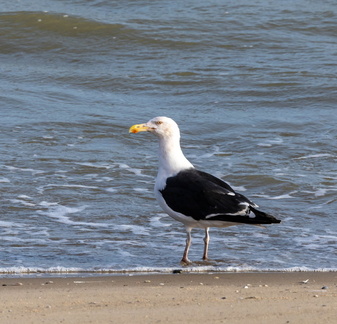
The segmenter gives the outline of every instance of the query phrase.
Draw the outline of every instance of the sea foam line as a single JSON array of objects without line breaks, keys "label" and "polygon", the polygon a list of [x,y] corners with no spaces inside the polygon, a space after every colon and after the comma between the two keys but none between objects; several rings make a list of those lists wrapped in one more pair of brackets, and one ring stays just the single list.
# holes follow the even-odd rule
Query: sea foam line
[{"label": "sea foam line", "polygon": [[130,274],[128,275],[137,274],[145,274],[160,273],[164,274],[177,273],[233,273],[266,272],[336,272],[337,268],[315,268],[301,267],[279,268],[275,269],[271,268],[260,268],[245,266],[247,267],[225,267],[207,266],[185,267],[182,268],[178,267],[159,267],[155,268],[147,267],[138,267],[126,269],[112,269],[108,268],[96,269],[86,269],[74,267],[66,267],[58,266],[46,268],[18,266],[20,267],[16,267],[0,268],[0,274],[7,275],[16,275],[25,274],[29,275],[54,274],[67,274],[71,275],[82,274],[92,275],[113,274]]}]

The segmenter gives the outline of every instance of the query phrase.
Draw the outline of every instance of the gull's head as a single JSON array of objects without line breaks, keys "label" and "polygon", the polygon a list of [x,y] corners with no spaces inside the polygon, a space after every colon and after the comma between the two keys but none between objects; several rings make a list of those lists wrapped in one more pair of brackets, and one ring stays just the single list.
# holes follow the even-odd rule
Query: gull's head
[{"label": "gull's head", "polygon": [[180,134],[178,126],[174,120],[170,118],[166,117],[155,117],[146,123],[133,125],[129,130],[130,133],[136,133],[144,131],[150,132],[162,138],[173,137],[177,137],[176,136],[180,137]]}]

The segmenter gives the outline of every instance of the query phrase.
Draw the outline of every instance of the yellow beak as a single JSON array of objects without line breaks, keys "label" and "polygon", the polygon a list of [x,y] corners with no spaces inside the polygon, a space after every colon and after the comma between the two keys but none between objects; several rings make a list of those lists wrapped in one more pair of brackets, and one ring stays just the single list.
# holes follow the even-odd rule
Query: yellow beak
[{"label": "yellow beak", "polygon": [[132,126],[131,126],[129,130],[129,133],[137,133],[143,131],[147,131],[151,128],[149,127],[145,124],[137,124]]}]

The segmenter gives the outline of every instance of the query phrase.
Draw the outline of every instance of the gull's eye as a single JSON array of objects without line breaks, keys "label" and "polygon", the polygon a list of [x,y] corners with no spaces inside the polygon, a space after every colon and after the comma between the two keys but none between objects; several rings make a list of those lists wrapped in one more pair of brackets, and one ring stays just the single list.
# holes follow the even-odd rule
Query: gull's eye
[{"label": "gull's eye", "polygon": [[155,124],[159,126],[160,125],[164,123],[161,121],[156,121]]}]

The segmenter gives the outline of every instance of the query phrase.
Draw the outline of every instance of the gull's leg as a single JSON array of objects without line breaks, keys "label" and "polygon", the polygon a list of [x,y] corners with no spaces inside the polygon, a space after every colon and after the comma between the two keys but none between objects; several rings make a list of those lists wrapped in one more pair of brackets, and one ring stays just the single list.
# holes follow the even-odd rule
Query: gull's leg
[{"label": "gull's leg", "polygon": [[209,232],[209,228],[207,228],[209,227],[205,228],[204,246],[203,260],[208,260],[208,248],[210,239]]},{"label": "gull's leg", "polygon": [[180,261],[183,263],[185,263],[188,264],[192,262],[188,259],[188,255],[192,240],[191,236],[191,232],[192,228],[190,228],[186,227],[186,230],[187,236],[185,248],[182,260]]}]

